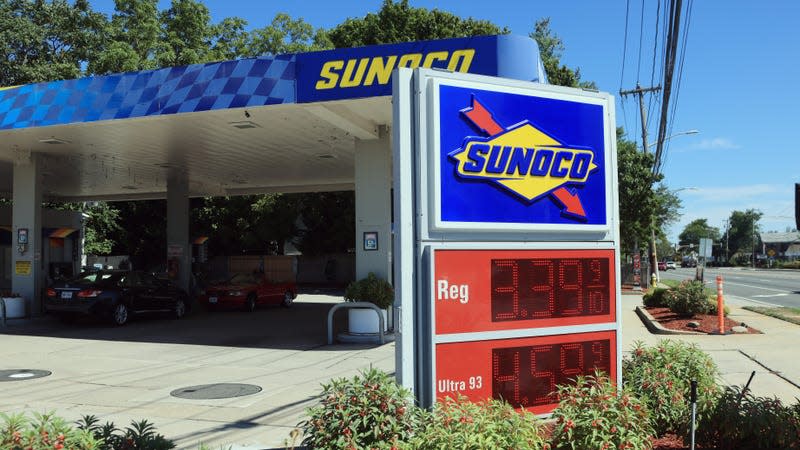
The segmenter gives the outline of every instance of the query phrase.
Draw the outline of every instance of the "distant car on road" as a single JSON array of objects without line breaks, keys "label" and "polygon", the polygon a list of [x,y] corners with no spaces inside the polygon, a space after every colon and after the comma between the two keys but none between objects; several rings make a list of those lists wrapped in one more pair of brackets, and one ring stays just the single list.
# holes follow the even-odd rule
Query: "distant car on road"
[{"label": "distant car on road", "polygon": [[666,270],[676,270],[677,268],[676,263],[673,261],[667,261],[666,264]]},{"label": "distant car on road", "polygon": [[199,301],[206,304],[210,309],[225,308],[240,308],[252,312],[260,305],[279,305],[285,307],[291,307],[297,295],[295,282],[274,282],[270,280],[262,273],[238,273],[226,280],[208,287],[201,291],[198,297]]},{"label": "distant car on road", "polygon": [[53,283],[46,291],[45,306],[46,312],[66,318],[70,318],[80,315],[92,315],[110,319],[115,325],[125,325],[132,315],[148,313],[168,313],[178,320],[188,312],[190,305],[189,296],[185,291],[165,281],[158,279],[151,274],[141,271],[115,270],[94,270],[84,272],[73,278]]},{"label": "distant car on road", "polygon": [[667,262],[665,261],[659,261],[657,266],[659,271],[666,271],[667,269]]},{"label": "distant car on road", "polygon": [[693,258],[689,257],[684,257],[681,263],[681,267],[684,268],[689,267],[687,268],[692,268],[697,266],[697,260]]}]

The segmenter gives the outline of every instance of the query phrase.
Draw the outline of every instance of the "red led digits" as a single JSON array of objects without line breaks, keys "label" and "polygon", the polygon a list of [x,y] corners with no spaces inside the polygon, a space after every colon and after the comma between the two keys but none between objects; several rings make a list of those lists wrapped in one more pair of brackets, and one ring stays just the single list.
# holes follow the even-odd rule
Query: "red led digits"
[{"label": "red led digits", "polygon": [[532,259],[491,259],[491,300],[492,322],[506,321],[588,316],[608,314],[610,310],[610,261],[606,258],[536,258]]},{"label": "red led digits", "polygon": [[583,311],[583,297],[584,293],[583,286],[583,268],[580,260],[574,259],[564,259],[559,266],[559,270],[558,285],[560,294],[560,299],[566,303],[562,305],[562,311],[564,316],[572,316],[581,315]]},{"label": "red led digits", "polygon": [[526,408],[557,403],[555,394],[556,386],[572,383],[578,375],[592,374],[596,369],[609,374],[611,369],[610,352],[610,339],[600,339],[582,342],[492,349],[493,374],[492,387],[492,397],[499,399],[503,399],[516,408]]},{"label": "red led digits", "polygon": [[513,403],[520,403],[520,382],[519,378],[520,370],[520,354],[512,348],[501,354],[497,351],[493,352],[492,360],[493,372],[492,370],[494,383],[499,383],[503,385],[504,398]]},{"label": "red led digits", "polygon": [[498,297],[500,299],[498,303],[502,303],[504,310],[493,311],[493,315],[501,320],[514,320],[521,315],[525,317],[526,313],[520,314],[519,307],[519,270],[517,262],[513,260],[499,260],[492,263],[492,298]]}]

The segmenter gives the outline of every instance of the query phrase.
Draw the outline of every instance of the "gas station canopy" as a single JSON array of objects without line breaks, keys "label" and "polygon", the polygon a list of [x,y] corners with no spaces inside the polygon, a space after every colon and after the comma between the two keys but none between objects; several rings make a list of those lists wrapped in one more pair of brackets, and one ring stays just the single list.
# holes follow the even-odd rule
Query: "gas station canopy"
[{"label": "gas station canopy", "polygon": [[178,171],[188,179],[189,196],[239,195],[256,193],[346,190],[354,188],[354,141],[378,139],[382,128],[392,126],[391,73],[396,67],[427,67],[538,82],[544,78],[535,41],[519,36],[484,36],[272,56],[50,82],[0,89],[0,195],[11,196],[13,164],[35,153],[42,156],[41,189],[46,199],[71,201],[90,200],[122,200],[166,198],[168,173]]}]

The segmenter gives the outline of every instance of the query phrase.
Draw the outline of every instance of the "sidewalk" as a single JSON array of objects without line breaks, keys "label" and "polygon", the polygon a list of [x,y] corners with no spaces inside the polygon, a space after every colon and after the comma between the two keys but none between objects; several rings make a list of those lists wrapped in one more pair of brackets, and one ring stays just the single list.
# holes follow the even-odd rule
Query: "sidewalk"
[{"label": "sidewalk", "polygon": [[635,312],[635,307],[643,304],[641,294],[627,294],[622,295],[622,342],[623,356],[627,355],[632,349],[634,342],[639,341],[652,345],[663,339],[674,339],[694,343],[713,358],[721,373],[723,384],[744,386],[752,372],[756,373],[750,385],[752,393],[759,396],[777,397],[786,404],[796,403],[796,398],[800,398],[800,366],[798,362],[800,337],[800,326],[774,318],[745,310],[737,306],[729,305],[730,312],[729,317],[738,322],[742,322],[763,332],[763,334],[697,335],[661,335],[651,334]]}]

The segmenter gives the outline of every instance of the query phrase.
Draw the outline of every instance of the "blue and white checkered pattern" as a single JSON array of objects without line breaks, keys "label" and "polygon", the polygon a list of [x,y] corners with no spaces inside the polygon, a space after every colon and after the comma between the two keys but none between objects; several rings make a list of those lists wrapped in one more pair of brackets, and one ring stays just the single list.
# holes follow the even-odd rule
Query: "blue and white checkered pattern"
[{"label": "blue and white checkered pattern", "polygon": [[0,129],[12,129],[159,115],[296,102],[296,86],[295,75],[296,55],[282,55],[272,58],[266,57],[126,73],[26,85],[0,91]]}]

